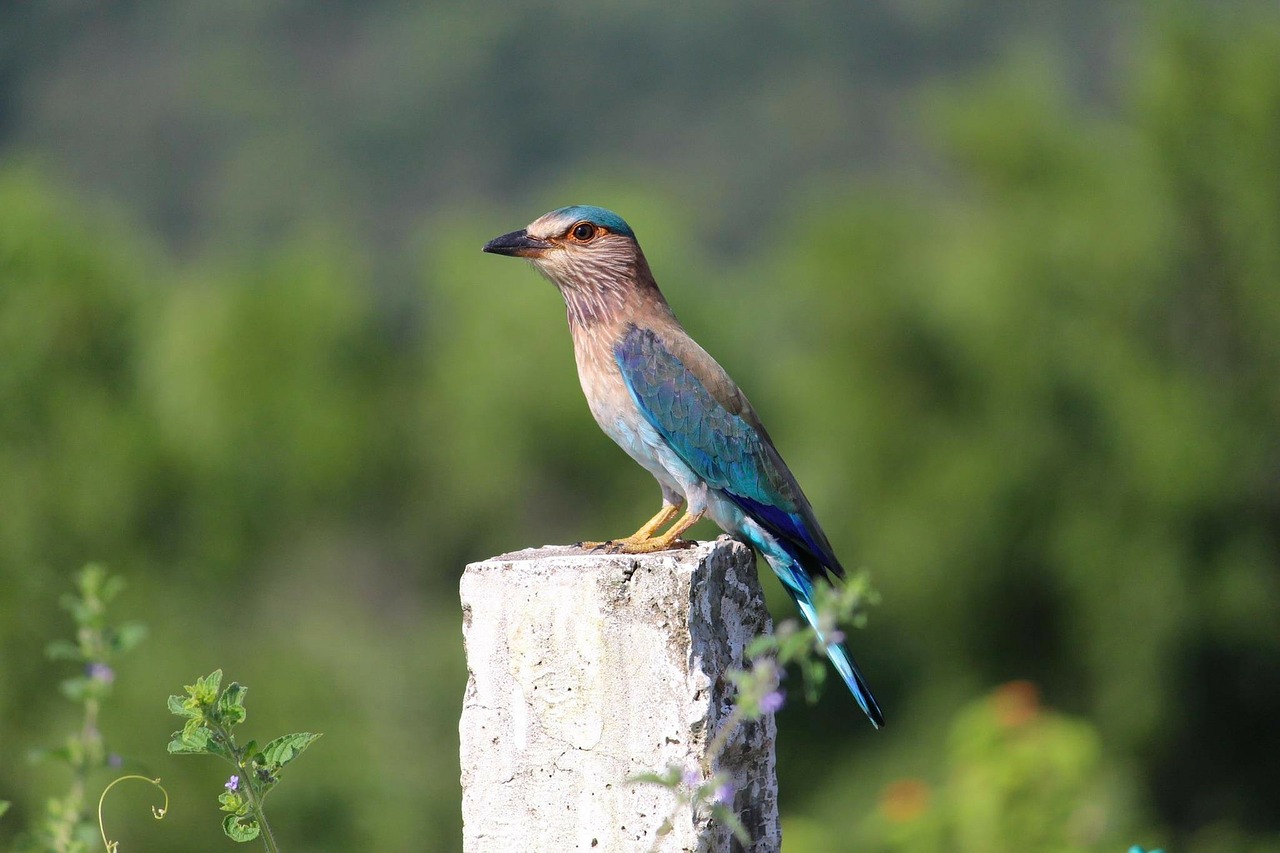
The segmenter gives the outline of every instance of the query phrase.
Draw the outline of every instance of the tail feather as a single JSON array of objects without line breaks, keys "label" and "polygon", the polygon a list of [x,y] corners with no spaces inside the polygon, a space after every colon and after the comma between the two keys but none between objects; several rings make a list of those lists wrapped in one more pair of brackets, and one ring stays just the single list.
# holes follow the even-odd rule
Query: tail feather
[{"label": "tail feather", "polygon": [[[824,641],[827,655],[851,693],[874,727],[878,729],[884,725],[884,717],[869,687],[856,662],[842,643],[826,643],[819,631],[819,637]],[[812,582],[809,574],[799,562],[793,558],[784,561],[775,559],[766,553],[766,558],[807,621],[815,630],[819,630],[818,614],[812,600]]]}]

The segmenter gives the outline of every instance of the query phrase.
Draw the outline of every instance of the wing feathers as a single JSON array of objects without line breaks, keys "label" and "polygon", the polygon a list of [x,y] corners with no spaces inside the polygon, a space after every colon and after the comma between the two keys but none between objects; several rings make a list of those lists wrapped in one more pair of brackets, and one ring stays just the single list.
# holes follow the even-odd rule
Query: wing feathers
[{"label": "wing feathers", "polygon": [[745,397],[719,365],[695,343],[684,335],[672,348],[680,350],[684,359],[677,357],[654,331],[631,325],[616,348],[615,357],[629,391],[645,417],[699,477],[724,494],[771,533],[795,545],[832,573],[843,578],[842,570],[803,493],[760,424]]}]

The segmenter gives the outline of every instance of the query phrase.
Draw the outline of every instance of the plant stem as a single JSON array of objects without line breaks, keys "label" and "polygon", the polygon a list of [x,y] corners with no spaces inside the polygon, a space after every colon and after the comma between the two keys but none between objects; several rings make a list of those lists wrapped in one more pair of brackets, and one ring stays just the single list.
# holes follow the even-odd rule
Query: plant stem
[{"label": "plant stem", "polygon": [[[259,824],[261,835],[268,853],[279,853],[279,849],[264,812],[261,801],[254,789],[252,781],[246,784],[246,798],[250,804],[251,810]],[[251,769],[246,772],[252,773]]]},{"label": "plant stem", "polygon": [[242,775],[244,795],[249,804],[251,812],[258,824],[261,837],[268,853],[279,853],[279,849],[266,817],[261,798],[255,788],[254,771],[250,762],[246,762],[243,750],[235,745],[234,738],[228,728],[220,724],[215,729],[226,745],[233,758],[233,763]]}]

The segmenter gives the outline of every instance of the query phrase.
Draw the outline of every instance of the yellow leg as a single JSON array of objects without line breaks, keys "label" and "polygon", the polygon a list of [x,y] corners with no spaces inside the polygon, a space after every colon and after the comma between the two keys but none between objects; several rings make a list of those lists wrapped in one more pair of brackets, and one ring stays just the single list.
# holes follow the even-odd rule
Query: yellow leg
[{"label": "yellow leg", "polygon": [[696,513],[688,512],[664,534],[660,536],[633,543],[619,542],[617,550],[622,553],[647,553],[661,551],[677,547],[687,547],[693,544],[678,539],[679,535],[701,519],[706,511],[702,511]]},{"label": "yellow leg", "polygon": [[655,532],[673,520],[679,513],[680,507],[670,504],[664,504],[661,510],[647,522],[634,534],[621,540],[617,540],[614,544],[636,545],[648,541],[654,537]]},{"label": "yellow leg", "polygon": [[586,548],[613,547],[624,548],[638,545],[652,539],[655,532],[675,518],[679,512],[679,506],[664,503],[662,509],[648,521],[635,533],[623,539],[613,540],[602,542],[584,542],[578,543],[578,547]]}]

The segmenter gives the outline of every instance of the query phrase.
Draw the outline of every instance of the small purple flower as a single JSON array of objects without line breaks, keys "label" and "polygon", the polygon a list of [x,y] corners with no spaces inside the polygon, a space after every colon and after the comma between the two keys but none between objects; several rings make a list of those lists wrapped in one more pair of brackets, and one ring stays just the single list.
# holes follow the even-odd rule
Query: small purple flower
[{"label": "small purple flower", "polygon": [[690,767],[685,769],[682,775],[682,782],[687,788],[695,789],[700,785],[702,778],[701,772],[696,768]]},{"label": "small purple flower", "polygon": [[123,766],[124,760],[119,754],[111,753],[107,757],[107,763],[109,767],[116,768]]},{"label": "small purple flower", "polygon": [[86,674],[93,680],[108,684],[112,683],[115,677],[113,669],[107,664],[100,662],[91,662],[86,668]]},{"label": "small purple flower", "polygon": [[827,638],[827,645],[835,645],[844,642],[845,638],[845,633],[837,629],[830,632]]},{"label": "small purple flower", "polygon": [[732,782],[726,781],[717,787],[713,795],[713,801],[726,806],[731,805],[735,794],[735,789]]},{"label": "small purple flower", "polygon": [[228,791],[233,793],[238,791],[240,780],[238,775],[232,775],[224,786]]},{"label": "small purple flower", "polygon": [[762,713],[767,714],[771,714],[775,713],[782,708],[785,702],[785,691],[778,689],[767,694],[760,700],[760,708]]}]

